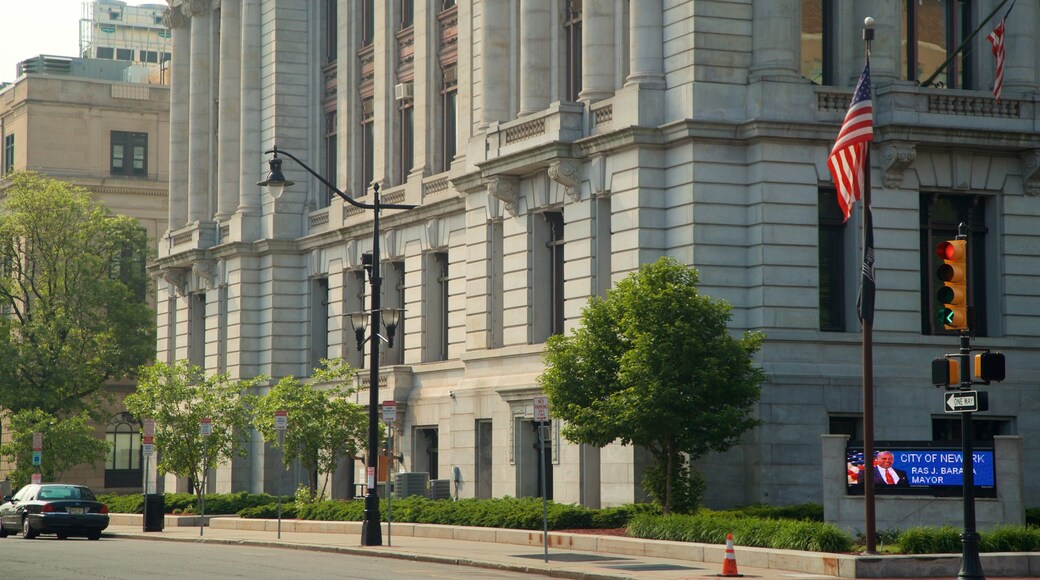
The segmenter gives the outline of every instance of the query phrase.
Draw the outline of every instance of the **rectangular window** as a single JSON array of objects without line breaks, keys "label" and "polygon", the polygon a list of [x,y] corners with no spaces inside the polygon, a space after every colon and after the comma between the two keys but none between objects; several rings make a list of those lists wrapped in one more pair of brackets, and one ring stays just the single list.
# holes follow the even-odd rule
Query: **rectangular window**
[{"label": "rectangular window", "polygon": [[133,49],[116,48],[116,60],[125,61],[133,61]]},{"label": "rectangular window", "polygon": [[[982,442],[992,442],[997,435],[1015,435],[1013,420],[1004,418],[972,417],[972,427],[973,441]],[[936,442],[960,442],[962,437],[961,422],[961,417],[943,416],[932,418],[932,440]]]},{"label": "rectangular window", "polygon": [[848,435],[851,441],[862,441],[863,437],[863,425],[862,416],[858,415],[833,415],[829,417],[829,429],[828,433],[832,435]]},{"label": "rectangular window", "polygon": [[[336,111],[330,111],[325,114],[325,129],[324,140],[325,152],[324,175],[329,182],[333,184],[338,184],[337,134],[337,115]],[[322,207],[326,207],[331,204],[331,200],[336,197],[336,193],[330,188],[325,187],[325,195],[321,196]]]},{"label": "rectangular window", "polygon": [[100,59],[109,60],[114,59],[115,55],[115,49],[112,47],[97,47],[95,53],[96,58]]},{"label": "rectangular window", "polygon": [[488,306],[489,310],[488,321],[489,327],[488,348],[501,348],[504,344],[504,236],[502,219],[488,222],[488,257],[489,293]]},{"label": "rectangular window", "polygon": [[328,347],[329,287],[328,278],[315,278],[311,282],[311,344],[309,366],[309,371],[321,367],[321,359],[329,358]]},{"label": "rectangular window", "polygon": [[946,334],[956,334],[958,331],[946,331],[937,318],[939,304],[936,293],[943,283],[937,278],[937,270],[940,263],[935,251],[940,242],[955,239],[958,234],[958,224],[963,223],[967,224],[968,264],[969,275],[967,283],[968,323],[976,336],[987,336],[987,290],[985,284],[987,263],[985,259],[986,253],[985,197],[976,195],[950,195],[924,192],[921,196],[920,224],[922,293],[921,300],[922,333],[927,335]]},{"label": "rectangular window", "polygon": [[551,301],[551,309],[552,317],[551,334],[560,334],[564,332],[564,282],[565,278],[564,267],[564,224],[562,212],[547,212],[544,216],[550,227],[550,240],[547,246],[550,253],[550,286],[552,294]]},{"label": "rectangular window", "polygon": [[374,130],[374,102],[372,98],[367,98],[362,101],[362,119],[361,123],[362,137],[361,166],[362,164],[362,183],[360,189],[362,195],[366,195],[371,184],[374,178],[374,157],[375,153]]},{"label": "rectangular window", "polygon": [[15,144],[15,134],[4,135],[3,165],[1,174],[5,174],[14,170]]},{"label": "rectangular window", "polygon": [[154,63],[158,63],[158,52],[156,51],[140,50],[138,53],[138,57],[140,62]]},{"label": "rectangular window", "polygon": [[[970,0],[907,0],[903,6],[902,35],[905,49],[902,62],[907,80],[922,82],[927,80],[934,72],[939,71],[932,84],[949,88],[968,89],[974,88],[969,62],[961,51],[942,71],[938,69],[973,31]],[[981,35],[976,41],[982,40]]]},{"label": "rectangular window", "polygon": [[413,26],[414,22],[414,0],[400,0],[400,29],[403,30]]},{"label": "rectangular window", "polygon": [[475,498],[493,498],[492,474],[493,462],[493,424],[491,419],[478,419],[475,426],[476,436],[475,481]]},{"label": "rectangular window", "polygon": [[423,272],[426,277],[426,299],[425,303],[426,319],[426,327],[424,331],[426,346],[424,356],[425,362],[444,360],[448,359],[448,312],[449,300],[448,254],[444,252],[433,252],[426,255],[427,262]]},{"label": "rectangular window", "polygon": [[367,46],[372,44],[374,39],[374,0],[362,0],[362,46]]},{"label": "rectangular window", "polygon": [[189,361],[191,365],[205,368],[206,340],[206,293],[191,294],[189,306],[190,331],[189,340]]},{"label": "rectangular window", "polygon": [[336,61],[338,50],[338,0],[323,0],[323,13],[325,20],[325,36],[323,46],[323,51],[324,63],[328,64]]},{"label": "rectangular window", "polygon": [[445,10],[449,8],[454,7],[456,4],[456,0],[441,0],[441,6],[442,10]]},{"label": "rectangular window", "polygon": [[801,74],[815,84],[820,85],[833,85],[833,66],[834,46],[832,17],[833,13],[833,0],[802,0],[801,61]]},{"label": "rectangular window", "polygon": [[566,51],[566,98],[570,101],[577,101],[582,87],[582,0],[569,0],[564,24]]},{"label": "rectangular window", "polygon": [[846,328],[845,311],[845,234],[846,224],[843,220],[842,212],[838,204],[836,191],[832,189],[820,189],[818,195],[818,277],[819,299],[819,327],[821,331],[845,332]]},{"label": "rectangular window", "polygon": [[450,167],[457,150],[457,93],[458,89],[457,66],[453,64],[442,69],[442,127],[440,161],[440,171],[447,171]]},{"label": "rectangular window", "polygon": [[[385,263],[384,276],[381,287],[383,294],[382,307],[403,309],[405,296],[405,263],[401,261],[390,261]],[[399,319],[395,332],[393,346],[386,349],[384,359],[381,359],[381,364],[388,365],[402,364],[404,351],[407,316],[403,314]]]},{"label": "rectangular window", "polygon": [[400,146],[399,155],[398,178],[397,183],[402,184],[406,183],[414,162],[414,140],[413,115],[414,111],[412,99],[399,100],[399,115],[400,127],[399,144]]},{"label": "rectangular window", "polygon": [[147,175],[147,153],[148,137],[147,133],[112,131],[110,135],[111,149],[111,175],[137,176],[142,177]]},{"label": "rectangular window", "polygon": [[533,278],[531,284],[533,289],[530,306],[531,338],[533,343],[544,342],[550,335],[562,333],[564,325],[564,226],[562,211],[548,211],[532,216],[532,241],[531,269]]},{"label": "rectangular window", "polygon": [[363,343],[359,349],[356,340],[356,335],[353,331],[348,317],[352,313],[365,311],[365,271],[361,269],[346,271],[344,277],[344,308],[345,318],[343,322],[344,326],[345,358],[353,368],[365,368],[365,348]]}]

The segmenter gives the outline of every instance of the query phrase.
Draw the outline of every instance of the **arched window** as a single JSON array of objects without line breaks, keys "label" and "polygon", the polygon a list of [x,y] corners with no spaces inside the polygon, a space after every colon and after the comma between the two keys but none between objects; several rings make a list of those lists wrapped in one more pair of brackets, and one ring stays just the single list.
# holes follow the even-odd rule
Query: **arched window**
[{"label": "arched window", "polygon": [[115,415],[109,422],[106,429],[106,439],[109,444],[109,450],[106,462],[105,477],[105,487],[136,487],[141,485],[142,481],[141,458],[141,438],[139,422],[130,413],[125,412]]}]

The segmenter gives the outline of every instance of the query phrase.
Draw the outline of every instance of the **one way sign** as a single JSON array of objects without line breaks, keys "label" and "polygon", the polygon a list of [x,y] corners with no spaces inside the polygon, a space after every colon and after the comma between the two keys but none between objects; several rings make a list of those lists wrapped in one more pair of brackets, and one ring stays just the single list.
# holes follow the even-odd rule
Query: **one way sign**
[{"label": "one way sign", "polygon": [[945,403],[945,412],[950,413],[956,413],[982,411],[988,410],[988,392],[964,391],[952,391],[944,393]]}]

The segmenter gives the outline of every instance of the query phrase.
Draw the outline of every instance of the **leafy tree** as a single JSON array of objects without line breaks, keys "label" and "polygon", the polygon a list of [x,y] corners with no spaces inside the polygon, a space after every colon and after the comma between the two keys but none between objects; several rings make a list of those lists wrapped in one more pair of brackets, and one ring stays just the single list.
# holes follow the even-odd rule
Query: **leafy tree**
[{"label": "leafy tree", "polygon": [[[202,498],[207,470],[226,460],[246,454],[245,441],[250,431],[251,408],[254,397],[247,393],[265,376],[239,382],[231,382],[227,374],[206,375],[203,370],[184,361],[179,361],[172,365],[160,362],[141,369],[136,392],[127,396],[124,402],[127,410],[141,418],[152,418],[155,422],[154,440],[159,459],[157,467],[160,473],[170,473],[190,480],[197,498]],[[200,423],[203,418],[212,419],[212,433],[204,439],[200,434]]]},{"label": "leafy tree", "polygon": [[[298,459],[307,472],[310,495],[317,491],[317,472],[330,473],[336,469],[339,456],[346,455],[356,456],[367,440],[367,407],[350,402],[348,397],[356,392],[350,381],[353,371],[348,364],[336,359],[322,361],[324,367],[316,370],[312,382],[304,383],[292,376],[284,377],[265,395],[259,398],[253,423],[265,440],[279,446],[274,414],[278,410],[286,410],[288,419],[282,446],[282,460],[287,467]],[[324,485],[316,497],[325,497]]]},{"label": "leafy tree", "polygon": [[8,476],[14,488],[27,484],[36,470],[31,461],[33,438],[34,433],[42,433],[42,447],[40,473],[43,481],[59,481],[66,470],[76,465],[93,464],[104,459],[109,449],[108,443],[96,436],[93,424],[87,412],[83,411],[75,415],[60,418],[39,409],[31,409],[9,414],[11,442],[0,446],[0,454],[18,465]]},{"label": "leafy tree", "polygon": [[[754,365],[753,356],[760,347],[763,335],[749,332],[737,340],[726,329],[731,316],[729,305],[697,293],[698,273],[670,258],[663,258],[626,277],[603,298],[593,297],[583,311],[580,326],[568,335],[553,336],[546,342],[546,369],[538,381],[550,399],[552,414],[565,421],[562,432],[568,440],[602,447],[616,441],[647,448],[656,462],[644,473],[643,486],[660,502],[666,514],[675,507],[687,511],[699,503],[700,480],[688,472],[688,465],[711,452],[724,451],[737,443],[741,435],[759,422],[750,416],[765,375]],[[676,495],[684,500],[677,506]]]},{"label": "leafy tree", "polygon": [[133,218],[113,215],[83,189],[27,171],[10,174],[0,207],[0,307],[4,315],[0,317],[0,407],[11,410],[40,409],[52,414],[92,407],[91,397],[100,393],[107,380],[132,376],[137,367],[154,356],[155,318],[146,301],[147,278],[144,268],[147,255],[147,235]]}]

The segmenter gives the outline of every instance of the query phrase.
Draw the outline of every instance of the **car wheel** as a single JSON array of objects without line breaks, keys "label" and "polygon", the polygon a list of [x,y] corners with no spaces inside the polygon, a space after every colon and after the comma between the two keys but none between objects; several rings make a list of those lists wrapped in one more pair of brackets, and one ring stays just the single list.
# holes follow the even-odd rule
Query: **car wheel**
[{"label": "car wheel", "polygon": [[0,523],[0,538],[6,538],[9,534],[9,533]]},{"label": "car wheel", "polygon": [[99,540],[101,536],[101,532],[93,532],[87,535],[88,540],[95,541]]},{"label": "car wheel", "polygon": [[38,535],[37,531],[33,529],[28,516],[23,517],[22,531],[23,539],[34,539]]}]

